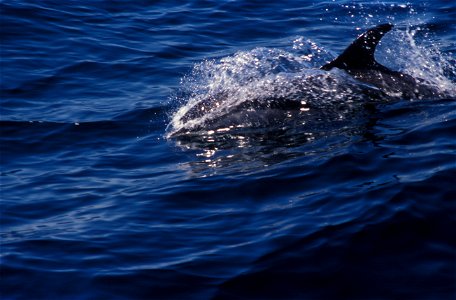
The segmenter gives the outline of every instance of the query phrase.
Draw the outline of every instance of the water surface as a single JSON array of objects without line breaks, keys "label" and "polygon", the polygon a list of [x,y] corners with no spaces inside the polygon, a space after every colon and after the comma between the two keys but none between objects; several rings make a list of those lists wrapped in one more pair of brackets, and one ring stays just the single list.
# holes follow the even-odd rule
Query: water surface
[{"label": "water surface", "polygon": [[[0,112],[1,148],[1,299],[396,299],[452,299],[455,295],[455,235],[456,115],[455,89],[456,5],[450,1],[323,1],[237,1],[151,1],[1,1],[1,103]],[[310,106],[300,110],[269,109],[232,112],[238,101],[249,101],[256,96],[283,96],[292,99],[295,83],[319,73],[316,68],[338,55],[361,31],[384,22],[395,23],[395,29],[384,38],[375,55],[387,67],[423,78],[447,93],[448,98],[383,101],[374,101],[351,90],[312,94]],[[223,104],[231,119],[212,112],[204,113],[191,124],[175,123],[176,115],[194,101],[220,90],[231,94]],[[343,71],[330,73],[347,87],[352,83]],[[178,135],[171,134],[177,129],[185,129]]]}]

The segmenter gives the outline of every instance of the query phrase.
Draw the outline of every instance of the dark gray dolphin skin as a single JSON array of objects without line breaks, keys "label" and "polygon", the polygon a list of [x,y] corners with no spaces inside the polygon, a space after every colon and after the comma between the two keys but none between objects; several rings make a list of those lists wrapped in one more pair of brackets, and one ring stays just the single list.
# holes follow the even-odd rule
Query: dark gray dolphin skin
[{"label": "dark gray dolphin skin", "polygon": [[336,58],[319,69],[328,71],[335,68],[344,70],[356,79],[360,81],[374,86],[391,96],[409,99],[413,99],[439,96],[438,91],[424,82],[424,80],[396,71],[391,70],[376,61],[374,55],[377,46],[383,36],[393,28],[393,24],[382,24],[368,30],[362,34],[340,55]]}]

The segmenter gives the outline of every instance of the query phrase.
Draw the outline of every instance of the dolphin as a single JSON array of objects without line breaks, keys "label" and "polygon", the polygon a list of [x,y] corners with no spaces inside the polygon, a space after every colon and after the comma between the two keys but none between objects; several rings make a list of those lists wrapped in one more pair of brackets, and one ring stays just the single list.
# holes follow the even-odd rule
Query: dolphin
[{"label": "dolphin", "polygon": [[[270,119],[271,114],[285,110],[308,110],[310,106],[316,110],[326,109],[324,102],[335,97],[334,93],[344,95],[350,95],[351,99],[355,98],[362,101],[367,99],[371,101],[380,100],[434,98],[441,96],[436,88],[431,86],[421,79],[387,68],[376,61],[374,56],[376,48],[380,41],[393,27],[389,22],[369,29],[356,38],[339,56],[319,68],[319,72],[335,69],[343,70],[351,76],[341,84],[331,78],[330,74],[319,73],[311,77],[293,79],[292,84],[299,92],[298,100],[282,96],[270,96],[266,98],[254,98],[231,107],[217,115],[216,119],[227,120],[231,118],[244,118],[248,111],[261,109],[266,119]],[[184,107],[174,115],[173,121],[184,127],[186,123],[195,120],[203,120],[212,112],[218,110],[222,103],[233,96],[226,92],[221,92],[211,95],[207,95],[197,100],[195,104]],[[208,120],[216,122],[218,120]]]}]

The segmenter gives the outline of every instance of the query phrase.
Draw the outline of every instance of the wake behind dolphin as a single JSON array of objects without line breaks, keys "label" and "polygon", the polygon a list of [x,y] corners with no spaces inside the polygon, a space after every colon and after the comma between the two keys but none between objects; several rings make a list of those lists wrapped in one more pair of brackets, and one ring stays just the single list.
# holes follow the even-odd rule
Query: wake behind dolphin
[{"label": "wake behind dolphin", "polygon": [[[261,51],[258,56],[255,52],[253,57],[237,57],[236,63],[248,61],[252,66],[245,68],[231,68],[232,61],[225,59],[206,74],[206,80],[201,91],[191,91],[188,101],[174,114],[168,128],[169,136],[198,131],[225,130],[242,127],[269,126],[279,124],[287,117],[299,118],[305,115],[307,119],[313,117],[333,119],[341,119],[351,114],[362,104],[374,101],[389,101],[395,99],[432,99],[450,97],[456,90],[443,89],[423,79],[390,69],[375,60],[375,51],[381,39],[393,28],[393,24],[381,24],[364,32],[337,57],[317,68],[304,64],[286,53],[278,51],[273,62],[263,59]],[[269,66],[270,70],[262,70],[262,63]],[[304,57],[304,60],[316,55],[310,54]],[[318,49],[317,54],[323,51]]]}]

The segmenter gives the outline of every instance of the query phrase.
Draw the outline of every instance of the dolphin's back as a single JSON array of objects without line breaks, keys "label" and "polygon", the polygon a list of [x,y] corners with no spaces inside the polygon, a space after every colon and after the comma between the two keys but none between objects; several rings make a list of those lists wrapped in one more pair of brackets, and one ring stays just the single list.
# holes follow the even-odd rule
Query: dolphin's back
[{"label": "dolphin's back", "polygon": [[390,96],[410,99],[436,97],[440,96],[439,92],[436,88],[429,85],[422,79],[413,77],[407,74],[391,70],[377,62],[374,56],[376,48],[383,36],[393,28],[393,24],[381,24],[361,34],[351,45],[346,48],[344,52],[335,59],[321,67],[320,69],[328,71],[334,68],[342,69],[360,81],[375,86],[383,91]]}]

